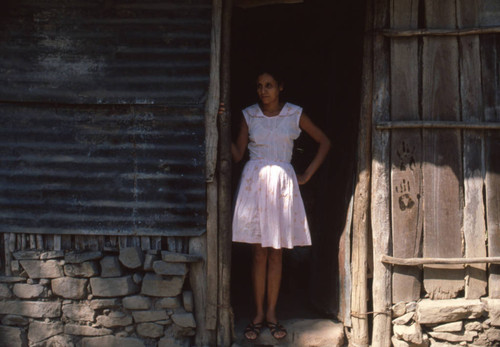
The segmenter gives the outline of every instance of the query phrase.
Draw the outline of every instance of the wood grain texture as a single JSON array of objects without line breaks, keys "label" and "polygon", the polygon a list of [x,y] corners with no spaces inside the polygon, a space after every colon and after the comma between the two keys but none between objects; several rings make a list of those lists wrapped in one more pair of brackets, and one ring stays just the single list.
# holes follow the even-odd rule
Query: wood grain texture
[{"label": "wood grain texture", "polygon": [[338,255],[339,271],[339,280],[340,290],[338,319],[347,327],[352,327],[351,314],[351,295],[352,289],[351,266],[351,233],[353,213],[353,193],[352,191],[347,211],[345,225],[339,240],[339,251]]},{"label": "wood grain texture", "polygon": [[[422,223],[422,144],[421,131],[417,129],[411,130],[396,129],[392,131],[391,152],[391,204],[393,251],[394,257],[418,257],[421,253]],[[419,75],[418,38],[396,38],[391,40],[391,120],[396,121],[419,121]],[[413,267],[394,266],[393,271],[392,302],[419,300],[421,287],[421,270]],[[418,24],[418,3],[410,0],[401,1],[393,0],[391,7],[391,27],[395,29],[415,29]]]},{"label": "wood grain texture", "polygon": [[[467,258],[486,257],[486,238],[485,211],[483,201],[483,132],[466,130],[463,133],[463,158],[464,192],[463,226],[465,245],[465,255]],[[481,83],[481,66],[479,38],[476,34],[472,36],[464,36],[459,38],[460,76],[460,88],[462,120],[466,122],[475,121],[482,121],[484,113],[483,109]],[[466,268],[465,299],[477,299],[486,294],[486,264],[475,264]],[[457,19],[459,28],[478,26],[478,18],[479,0],[458,0],[457,5]]]},{"label": "wood grain texture", "polygon": [[[461,144],[459,130],[430,130],[424,129],[423,134],[423,174],[424,212],[424,232],[423,253],[424,257],[462,257],[462,237],[461,233],[462,221],[460,182],[461,178]],[[458,42],[456,37],[423,37],[423,72],[422,115],[424,120],[459,120],[459,79]],[[445,299],[454,298],[464,287],[464,274],[462,269],[451,269],[445,266],[440,267],[424,267],[424,287],[429,296],[434,299]],[[454,28],[456,24],[456,8],[454,0],[443,0],[437,1],[425,0],[426,23],[429,28]]]},{"label": "wood grain texture", "polygon": [[[500,256],[500,160],[498,160],[500,151],[500,135],[498,132],[488,131],[485,134],[485,164],[486,220],[488,236],[488,256]],[[498,67],[498,63],[500,48],[500,41],[497,37],[493,36],[481,37],[482,79],[483,98],[485,113],[485,121],[500,121],[500,72]],[[500,265],[491,265],[489,268],[488,289],[490,298],[500,298]]]}]

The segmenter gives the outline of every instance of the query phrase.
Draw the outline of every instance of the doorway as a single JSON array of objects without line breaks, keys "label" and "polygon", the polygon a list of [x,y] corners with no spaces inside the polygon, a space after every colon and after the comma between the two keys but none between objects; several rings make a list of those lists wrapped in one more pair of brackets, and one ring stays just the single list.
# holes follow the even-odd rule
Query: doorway
[{"label": "doorway", "polygon": [[[264,62],[279,64],[285,78],[284,100],[302,106],[311,119],[325,132],[332,142],[332,148],[324,164],[312,179],[301,190],[310,226],[313,246],[284,251],[283,275],[278,310],[279,319],[304,318],[336,318],[339,306],[339,287],[338,256],[339,238],[344,226],[350,196],[352,192],[352,180],[355,167],[355,160],[360,93],[365,4],[365,0],[337,2],[326,0],[307,0],[302,3],[271,5],[244,9],[235,7],[232,14],[231,43],[231,101],[233,142],[236,137],[242,109],[256,102],[255,81],[255,69]],[[251,263],[251,251],[248,245],[234,243],[232,247],[231,299],[236,321],[250,319],[253,314],[253,299],[250,275]],[[315,155],[316,143],[303,133],[296,141],[292,163],[297,172],[303,171]],[[234,165],[233,178],[233,195],[236,190],[244,163]]]}]

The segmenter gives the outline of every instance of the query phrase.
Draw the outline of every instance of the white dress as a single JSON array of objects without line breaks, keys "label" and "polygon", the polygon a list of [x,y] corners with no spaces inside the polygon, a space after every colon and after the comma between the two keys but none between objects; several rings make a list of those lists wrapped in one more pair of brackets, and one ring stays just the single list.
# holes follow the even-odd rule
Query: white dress
[{"label": "white dress", "polygon": [[283,248],[289,248],[311,245],[311,239],[303,202],[301,197],[295,172],[290,162],[293,149],[293,142],[299,135],[301,131],[299,124],[302,108],[287,102],[282,109],[279,115],[270,117],[264,115],[257,103],[243,110],[243,114],[249,129],[249,142],[248,146],[250,157],[243,170],[237,197],[233,221],[233,241],[260,244],[264,247]]}]

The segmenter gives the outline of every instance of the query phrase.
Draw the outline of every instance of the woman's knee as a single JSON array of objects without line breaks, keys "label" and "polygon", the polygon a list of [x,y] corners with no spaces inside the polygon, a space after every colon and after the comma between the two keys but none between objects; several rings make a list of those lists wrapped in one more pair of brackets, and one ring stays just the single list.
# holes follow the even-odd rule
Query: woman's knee
[{"label": "woman's knee", "polygon": [[259,245],[255,245],[253,248],[253,250],[252,254],[254,263],[263,263],[267,262],[268,256],[268,252],[267,248],[264,248]]},{"label": "woman's knee", "polygon": [[282,260],[282,249],[273,249],[271,248],[268,252],[268,256],[269,262],[281,262]]}]

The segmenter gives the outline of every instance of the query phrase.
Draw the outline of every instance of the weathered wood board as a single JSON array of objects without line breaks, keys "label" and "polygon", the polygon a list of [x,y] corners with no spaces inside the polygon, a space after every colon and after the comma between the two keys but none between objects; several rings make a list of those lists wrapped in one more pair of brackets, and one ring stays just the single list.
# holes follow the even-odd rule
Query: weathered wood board
[{"label": "weathered wood board", "polygon": [[[500,133],[497,131],[489,131],[485,133],[485,164],[486,168],[485,180],[486,202],[486,221],[488,229],[488,256],[492,257],[500,255],[500,161],[498,160],[500,151]],[[494,35],[481,37],[481,43],[483,98],[486,121],[500,121],[500,72],[498,68],[498,63],[500,48],[500,41]],[[490,298],[500,298],[500,265],[492,265],[489,266],[489,272],[488,285]]]},{"label": "weathered wood board", "polygon": [[[463,155],[464,195],[463,226],[465,245],[465,254],[467,258],[486,257],[486,238],[485,211],[483,201],[483,156],[482,131],[463,130]],[[460,77],[460,87],[462,119],[465,122],[480,121],[484,119],[481,84],[481,65],[479,35],[459,37]],[[486,294],[486,264],[471,264],[466,267],[465,299],[477,299]],[[458,0],[457,5],[457,19],[459,28],[471,28],[479,26],[478,17],[479,0]]]},{"label": "weathered wood board", "polygon": [[[456,130],[433,130],[423,129],[423,160],[424,226],[423,257],[461,257],[462,237],[461,233],[462,215],[460,199],[461,171],[461,149],[460,132]],[[459,121],[459,114],[458,41],[456,37],[423,37],[423,71],[422,114],[423,120],[444,120]],[[424,287],[429,296],[434,299],[454,298],[464,287],[464,275],[463,266],[440,266],[424,266]],[[443,0],[437,1],[425,0],[426,23],[429,28],[455,28],[456,23],[455,14],[455,0]]]},{"label": "weathered wood board", "polygon": [[[418,257],[421,253],[422,221],[422,176],[421,172],[422,154],[422,142],[420,129],[404,130],[394,129],[392,133],[391,156],[392,231],[393,249],[393,256],[404,258]],[[395,121],[408,120],[419,120],[419,103],[418,38],[398,38],[391,40],[391,120]],[[422,271],[417,267],[394,266],[393,273],[392,299],[393,303],[401,301],[411,301],[419,299],[421,288],[420,280]],[[393,0],[391,6],[392,13],[391,17],[392,21],[391,25],[392,29],[415,29],[418,25],[418,2],[407,0],[401,1]]]}]

